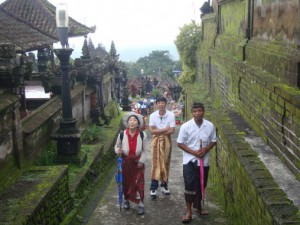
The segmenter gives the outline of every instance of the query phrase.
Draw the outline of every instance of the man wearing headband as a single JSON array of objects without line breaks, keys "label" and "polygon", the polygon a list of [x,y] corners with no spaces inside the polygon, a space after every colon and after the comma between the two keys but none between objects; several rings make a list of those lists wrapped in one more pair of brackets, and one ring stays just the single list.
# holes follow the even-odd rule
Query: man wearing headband
[{"label": "man wearing headband", "polygon": [[183,150],[183,173],[185,189],[184,193],[185,195],[186,208],[187,210],[186,215],[182,219],[182,223],[187,223],[191,222],[192,218],[192,206],[197,209],[200,215],[207,215],[208,213],[202,210],[201,205],[202,195],[201,197],[200,174],[200,159],[203,159],[204,165],[203,178],[204,184],[204,188],[206,187],[207,183],[209,167],[209,157],[210,151],[215,145],[217,141],[215,128],[213,124],[209,121],[203,118],[205,110],[203,103],[193,103],[191,110],[193,118],[185,123],[181,126],[177,140],[177,146]]},{"label": "man wearing headband", "polygon": [[158,110],[152,113],[149,118],[149,129],[152,135],[151,144],[152,165],[151,174],[151,179],[150,194],[152,199],[156,199],[159,180],[162,183],[160,184],[162,193],[167,195],[171,194],[168,188],[168,180],[170,164],[171,152],[172,149],[171,134],[173,134],[175,130],[175,115],[171,112],[166,109],[167,101],[165,97],[161,96],[156,99],[156,104]]},{"label": "man wearing headband", "polygon": [[124,207],[126,209],[130,209],[130,205],[129,201],[138,204],[138,215],[144,215],[144,176],[145,170],[146,152],[148,149],[146,133],[140,129],[143,125],[143,117],[140,115],[133,112],[129,112],[124,116],[122,120],[123,124],[127,129],[119,134],[117,140],[115,147],[115,153],[122,155],[123,162],[122,164],[123,186],[124,200],[125,198]]}]

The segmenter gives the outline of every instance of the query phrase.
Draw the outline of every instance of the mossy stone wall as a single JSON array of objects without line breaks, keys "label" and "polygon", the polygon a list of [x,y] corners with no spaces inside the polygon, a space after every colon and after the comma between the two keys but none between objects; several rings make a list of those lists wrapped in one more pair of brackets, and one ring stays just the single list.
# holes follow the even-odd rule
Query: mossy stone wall
[{"label": "mossy stone wall", "polygon": [[18,96],[7,93],[1,93],[0,96],[1,99],[0,104],[0,119],[1,117],[0,126],[0,185],[7,174],[10,174],[19,167],[21,163],[19,158],[16,159],[15,156],[22,153],[23,149],[21,132],[20,123],[20,113],[19,109],[20,105]]},{"label": "mossy stone wall", "polygon": [[265,72],[256,69],[227,56],[216,50],[211,50],[210,53],[212,71],[210,89],[216,107],[228,109],[233,108],[238,111],[251,126],[277,154],[298,177],[300,169],[300,139],[300,91],[276,81],[273,76]]},{"label": "mossy stone wall", "polygon": [[[247,9],[248,5],[247,1],[225,1],[219,6],[219,11],[216,18],[218,26],[218,34],[216,37],[215,46],[223,52],[223,54],[230,55],[235,58],[242,60],[244,56],[243,55],[243,50],[246,40],[247,16]],[[213,30],[207,32],[211,33],[217,32]]]},{"label": "mossy stone wall", "polygon": [[[230,31],[225,30],[218,35],[215,30],[204,29],[204,35],[209,37],[215,35],[216,37],[216,43],[205,40],[207,44],[212,43],[208,49],[200,49],[199,55],[203,55],[199,60],[200,68],[209,68],[201,71],[200,75],[205,81],[212,97],[215,107],[220,108],[236,110],[277,154],[286,165],[294,172],[298,179],[300,179],[300,90],[281,81],[284,81],[264,65],[273,64],[273,68],[289,68],[293,64],[293,60],[286,57],[286,53],[291,49],[291,46],[285,47],[276,45],[281,51],[270,50],[265,47],[274,45],[274,42],[269,42],[263,43],[254,39],[244,43],[243,48],[237,40],[242,40],[238,31],[241,29],[233,29],[228,21],[225,25]],[[242,23],[242,18],[239,14],[245,14],[246,6],[242,7],[243,3],[238,1],[237,3],[231,1],[226,4],[221,5],[219,14],[221,18],[229,17],[234,20],[236,14],[238,20]],[[211,24],[211,18],[202,17],[205,29],[206,24]],[[277,61],[272,61],[274,57],[278,59],[283,56],[286,60],[280,63]],[[295,47],[290,54],[296,55],[300,53]],[[260,66],[263,68],[258,67],[259,62],[258,55],[262,58]],[[239,9],[241,13],[233,13]],[[243,54],[243,57],[236,57]],[[220,19],[216,17],[216,22]],[[255,49],[253,47],[256,42]],[[241,59],[248,59],[244,61]],[[206,35],[205,32],[210,34]]]},{"label": "mossy stone wall", "polygon": [[[51,140],[51,135],[59,128],[59,124],[61,117],[61,111],[62,105],[60,95],[51,99],[27,116],[21,121],[22,125],[23,139],[24,153],[20,156],[27,161],[32,162],[36,157],[40,155],[44,148]],[[72,101],[72,107],[73,117],[77,120],[76,125],[78,128],[82,123],[87,121],[87,117],[89,117],[89,110],[86,109],[86,101],[89,102],[89,98],[85,97],[84,86],[79,84],[74,87],[71,93]]]},{"label": "mossy stone wall", "polygon": [[[299,51],[295,46],[277,42],[259,40],[255,38],[247,39],[246,30],[242,28],[247,25],[248,3],[244,1],[220,1],[219,11],[214,15],[203,16],[202,20],[204,37],[198,54],[199,72],[200,83],[204,82],[205,90],[209,93],[210,101],[204,98],[205,104],[209,104],[211,110],[216,112],[208,116],[216,126],[218,134],[218,145],[212,155],[211,166],[211,177],[218,196],[225,207],[226,212],[233,218],[234,224],[300,224],[298,210],[277,185],[270,174],[256,154],[244,140],[245,135],[227,114],[234,113],[240,116],[274,151],[279,157],[294,173],[300,180],[300,92],[295,86],[295,75],[298,71],[294,56],[299,55]],[[190,87],[185,89],[187,94],[186,101],[187,106],[198,97],[192,94]],[[292,79],[287,79],[286,70],[294,71],[294,75],[290,73]],[[213,21],[215,15],[217,30],[211,29]],[[294,85],[290,82],[294,78]],[[210,36],[215,40],[209,40]],[[187,115],[191,116],[187,109]]]},{"label": "mossy stone wall", "polygon": [[200,79],[199,73],[200,74],[203,80],[204,78],[206,85],[210,86],[210,77],[206,76],[211,73],[209,72],[210,68],[209,69],[210,62],[209,64],[210,59],[208,56],[208,51],[214,44],[216,36],[216,31],[217,27],[216,16],[215,14],[205,15],[205,23],[202,24],[202,39],[201,43],[200,50],[197,54],[200,61],[200,62],[197,63],[200,65],[197,74],[196,80],[199,81]]},{"label": "mossy stone wall", "polygon": [[5,190],[1,195],[2,204],[0,208],[1,212],[0,219],[4,224],[21,225],[31,225],[50,224],[54,225],[60,223],[70,210],[72,206],[72,201],[69,188],[68,174],[68,170],[67,166],[53,166],[51,167],[32,167],[24,171],[12,187],[13,191],[10,189]]},{"label": "mossy stone wall", "polygon": [[24,155],[21,156],[28,161],[33,161],[37,155],[41,154],[45,146],[49,143],[51,139],[51,135],[59,126],[59,121],[61,117],[61,99],[58,97],[54,97],[27,116],[22,120],[23,141],[24,145]]},{"label": "mossy stone wall", "polygon": [[218,111],[218,113],[212,113],[212,122],[217,125],[218,133],[218,141],[217,148],[212,152],[211,159],[211,174],[210,178],[215,188],[216,193],[224,206],[226,211],[232,219],[232,224],[240,225],[241,224],[257,225],[290,224],[300,224],[300,218],[298,214],[298,210],[279,187],[263,163],[259,159],[256,153],[245,140],[245,135],[231,120],[226,111],[222,112]]},{"label": "mossy stone wall", "polygon": [[[260,160],[257,153],[245,140],[246,134],[242,123],[249,125],[244,121],[240,114],[229,109],[220,109],[216,108],[204,84],[197,83],[185,87],[186,97],[186,105],[190,106],[193,101],[202,101],[205,105],[205,117],[212,122],[216,127],[218,140],[217,145],[211,152],[209,182],[214,188],[214,192],[223,206],[233,225],[249,224],[250,225],[273,225],[278,224],[283,225],[300,223],[299,210],[287,197],[283,190],[279,187],[266,167]],[[188,119],[192,118],[190,110],[186,110]]]}]

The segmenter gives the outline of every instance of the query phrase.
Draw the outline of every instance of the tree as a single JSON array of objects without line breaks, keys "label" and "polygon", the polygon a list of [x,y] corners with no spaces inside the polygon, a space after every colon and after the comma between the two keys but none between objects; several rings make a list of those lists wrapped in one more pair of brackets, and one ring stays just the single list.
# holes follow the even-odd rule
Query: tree
[{"label": "tree", "polygon": [[88,42],[87,46],[88,44],[89,53],[90,51],[90,55],[93,59],[95,56],[95,48],[93,43],[91,37],[89,37]]},{"label": "tree", "polygon": [[175,44],[179,53],[182,64],[183,69],[181,77],[179,78],[179,82],[183,82],[187,81],[188,82],[192,81],[193,83],[196,74],[196,70],[197,64],[196,55],[201,42],[201,26],[196,24],[194,20],[189,24],[187,24],[180,28],[180,32],[178,36],[176,37]]},{"label": "tree", "polygon": [[113,40],[111,43],[110,51],[109,52],[111,57],[117,59],[119,58],[119,55],[117,55],[117,51]]},{"label": "tree", "polygon": [[119,54],[117,54],[117,51],[114,43],[113,40],[111,43],[111,47],[110,48],[108,60],[109,62],[109,71],[113,74],[117,73],[119,68],[118,69],[117,63],[119,59]]},{"label": "tree", "polygon": [[132,63],[128,64],[128,69],[129,67],[128,73],[130,77],[137,76],[141,75],[141,69],[143,69],[145,75],[151,75],[168,76],[172,76],[172,69],[175,63],[172,59],[170,54],[168,50],[163,51],[155,50],[157,51],[153,51],[147,56],[139,58],[136,63]]},{"label": "tree", "polygon": [[161,90],[158,88],[154,88],[151,92],[151,96],[152,96],[156,99],[157,98],[163,94],[162,90]]}]

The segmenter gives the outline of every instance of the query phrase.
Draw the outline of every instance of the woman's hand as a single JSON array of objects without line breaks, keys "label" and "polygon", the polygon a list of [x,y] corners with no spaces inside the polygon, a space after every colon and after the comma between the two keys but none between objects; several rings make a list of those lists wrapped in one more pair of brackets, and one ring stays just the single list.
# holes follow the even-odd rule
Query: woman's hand
[{"label": "woman's hand", "polygon": [[142,168],[144,165],[144,163],[138,162],[138,163],[137,167],[140,168]]},{"label": "woman's hand", "polygon": [[118,147],[120,148],[117,148],[117,154],[121,155],[122,154],[123,154],[122,148]]}]

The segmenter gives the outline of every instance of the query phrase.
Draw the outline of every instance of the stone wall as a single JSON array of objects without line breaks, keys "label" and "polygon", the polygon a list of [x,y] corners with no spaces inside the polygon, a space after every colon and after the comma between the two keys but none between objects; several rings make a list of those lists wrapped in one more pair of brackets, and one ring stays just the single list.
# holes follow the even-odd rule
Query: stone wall
[{"label": "stone wall", "polygon": [[104,105],[108,104],[112,99],[112,84],[113,86],[112,81],[112,76],[111,74],[107,74],[104,78],[102,82],[103,82],[103,100]]},{"label": "stone wall", "polygon": [[16,156],[22,152],[22,140],[20,124],[19,107],[20,105],[18,96],[7,93],[4,93],[0,95],[1,100],[0,103],[0,119],[1,117],[0,124],[0,170],[3,171],[0,175],[0,182],[7,174],[11,173],[14,169],[18,167],[18,160],[15,160],[15,156]]},{"label": "stone wall", "polygon": [[[61,118],[61,109],[62,105],[61,100],[59,96],[58,96],[51,99],[45,104],[40,107],[27,116],[22,120],[23,139],[24,147],[24,155],[21,156],[27,160],[31,161],[42,152],[45,146],[49,143],[51,139],[51,135],[57,130],[59,126],[59,122]],[[87,121],[89,117],[90,107],[86,107],[89,102],[89,97],[85,95],[85,90],[83,85],[76,85],[74,89],[71,92],[72,103],[72,107],[73,117],[77,120],[76,124],[78,128],[83,122]]]},{"label": "stone wall", "polygon": [[[8,180],[12,180],[12,182],[0,187],[1,202],[0,207],[0,220],[6,224],[74,224],[72,221],[73,219],[77,221],[77,214],[80,209],[79,205],[83,204],[89,199],[87,194],[96,183],[103,182],[108,174],[107,171],[110,168],[112,160],[116,158],[113,150],[115,139],[119,132],[119,126],[121,115],[119,115],[112,120],[109,128],[106,129],[100,142],[88,145],[83,145],[82,151],[87,154],[87,160],[85,164],[80,167],[73,165],[59,165],[31,167],[19,170],[19,174],[14,177],[6,178]],[[55,105],[55,101],[48,105]]]},{"label": "stone wall", "polygon": [[[300,111],[299,70],[298,29],[296,24],[282,24],[280,32],[271,34],[266,37],[264,29],[260,29],[261,34],[256,30],[255,8],[251,1],[218,1],[218,11],[214,14],[202,15],[202,25],[203,37],[200,49],[198,53],[199,81],[205,83],[206,92],[209,92],[211,109],[217,111],[209,116],[216,126],[218,135],[218,145],[212,156],[211,175],[218,197],[225,207],[226,212],[233,218],[234,224],[299,224],[300,220],[298,213],[299,209],[295,207],[291,201],[287,199],[286,195],[278,186],[264,165],[259,159],[256,152],[245,141],[245,132],[242,128],[240,123],[235,124],[237,118],[246,124],[269,145],[276,154],[290,169],[295,175],[300,180]],[[270,3],[262,2],[265,6],[270,5],[265,13],[271,13],[267,22],[271,23],[274,16],[282,18],[292,18],[294,15],[285,15],[287,8],[282,8],[283,5],[291,5],[296,2],[286,1],[274,3],[267,1]],[[186,105],[190,104],[196,97],[191,95],[188,87],[187,92]],[[285,29],[285,25],[289,26],[293,31],[293,38],[289,39]],[[292,10],[297,9],[297,16],[300,12],[297,7]],[[288,23],[286,19],[280,23]],[[237,115],[234,119],[229,115]]]},{"label": "stone wall", "polygon": [[299,209],[287,197],[283,190],[276,183],[266,167],[260,160],[257,154],[245,140],[246,135],[245,130],[249,129],[237,113],[228,111],[221,112],[219,111],[211,116],[213,123],[217,124],[218,136],[218,141],[217,148],[212,153],[210,181],[216,185],[214,185],[218,198],[225,206],[226,212],[232,219],[232,224],[240,225],[241,224],[262,224],[266,225],[281,224],[296,224],[300,223],[300,218],[297,214]]},{"label": "stone wall", "polygon": [[[61,108],[62,106],[60,97],[58,96],[52,98],[47,102],[32,112],[21,120],[19,114],[19,97],[11,94],[4,93],[1,95],[0,114],[2,119],[0,125],[0,167],[1,171],[0,176],[0,183],[8,173],[12,173],[14,169],[25,168],[33,162],[42,152],[47,144],[52,140],[51,135],[58,129],[61,116]],[[77,119],[77,126],[90,121],[90,95],[93,90],[84,86],[84,85],[77,84],[71,92],[73,117]]]},{"label": "stone wall", "polygon": [[[209,185],[213,187],[215,195],[223,206],[227,215],[230,217],[231,224],[236,225],[246,224],[253,225],[270,225],[279,224],[283,225],[300,223],[300,218],[298,214],[299,209],[287,197],[287,195],[278,185],[267,168],[260,159],[257,153],[247,141],[249,139],[258,137],[246,121],[242,118],[240,114],[229,109],[216,109],[210,95],[203,84],[198,83],[185,87],[186,97],[186,105],[190,106],[193,101],[202,101],[205,105],[205,118],[213,122],[216,127],[218,141],[216,147],[211,150],[209,180]],[[188,119],[192,117],[190,109],[186,111]]]},{"label": "stone wall", "polygon": [[[234,110],[238,112],[277,154],[296,175],[300,180],[300,90],[293,85],[289,85],[289,81],[284,82],[283,76],[287,78],[285,71],[279,68],[292,68],[296,70],[296,74],[298,74],[298,67],[292,65],[295,61],[291,58],[285,56],[287,52],[294,55],[299,55],[300,51],[295,47],[288,45],[279,45],[272,42],[259,41],[254,38],[245,41],[246,34],[242,35],[241,32],[247,30],[242,28],[245,23],[248,13],[246,13],[248,8],[244,1],[240,2],[231,1],[227,3],[223,1],[219,7],[219,11],[216,15],[216,21],[220,23],[220,32],[217,33],[218,29],[212,31],[212,15],[202,17],[204,36],[202,45],[206,45],[205,49],[201,49],[199,55],[203,56],[199,60],[201,70],[200,75],[205,81],[213,99],[215,107]],[[277,46],[277,50],[267,48],[267,46]],[[285,58],[285,61],[276,60],[275,59]],[[292,78],[300,79],[297,75]],[[211,36],[215,41],[210,40]],[[271,73],[276,70],[277,72]]]},{"label": "stone wall", "polygon": [[2,206],[0,210],[1,212],[0,216],[1,220],[4,224],[17,224],[15,225],[24,224],[60,224],[72,208],[72,200],[69,187],[68,174],[67,166],[63,165],[64,166],[38,167],[33,167],[22,171],[22,174],[16,183],[9,189],[1,193],[1,202]]},{"label": "stone wall", "polygon": [[59,126],[59,121],[61,117],[61,101],[60,97],[54,97],[37,109],[27,116],[22,119],[22,126],[24,149],[24,153],[21,157],[27,161],[31,161],[42,152],[44,147],[49,143],[51,139],[51,135]]},{"label": "stone wall", "polygon": [[90,96],[93,91],[94,91],[92,88],[84,86],[85,85],[77,85],[74,87],[76,88],[71,91],[72,98],[72,102],[73,110],[72,108],[73,117],[76,118],[78,124],[82,124],[89,121],[91,106]]}]

